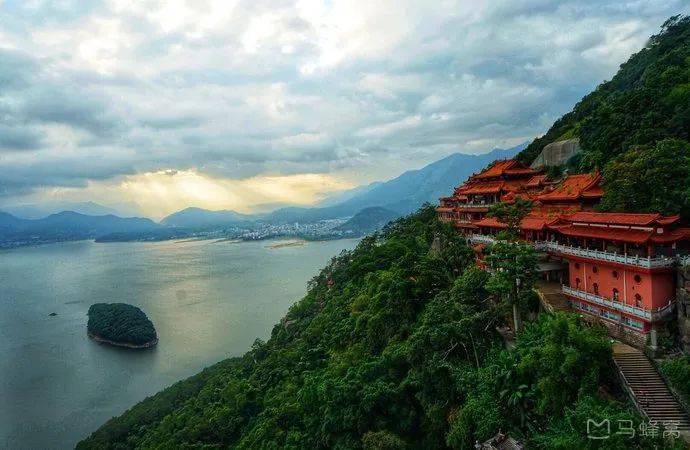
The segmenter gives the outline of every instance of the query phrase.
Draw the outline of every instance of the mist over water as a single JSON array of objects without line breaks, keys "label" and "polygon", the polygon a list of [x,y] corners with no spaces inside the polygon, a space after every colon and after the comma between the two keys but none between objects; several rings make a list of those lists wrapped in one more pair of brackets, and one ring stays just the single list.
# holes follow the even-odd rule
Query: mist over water
[{"label": "mist over water", "polygon": [[[84,241],[0,251],[0,448],[27,449],[56,449],[71,448],[109,418],[119,414],[146,397],[224,358],[243,354],[257,337],[267,339],[273,326],[306,291],[306,284],[331,258],[345,248],[354,248],[357,240],[338,240],[275,248],[268,241],[235,243],[207,241],[97,244]],[[136,351],[97,344],[86,337],[86,314],[90,305],[98,302],[125,302],[141,307],[152,320],[161,341],[155,349]]]}]

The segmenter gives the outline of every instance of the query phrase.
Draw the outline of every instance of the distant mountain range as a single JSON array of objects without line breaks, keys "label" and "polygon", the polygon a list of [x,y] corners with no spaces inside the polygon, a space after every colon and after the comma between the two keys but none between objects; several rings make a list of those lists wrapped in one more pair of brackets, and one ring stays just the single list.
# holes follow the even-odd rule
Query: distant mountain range
[{"label": "distant mountain range", "polygon": [[365,235],[373,232],[381,228],[391,221],[401,216],[400,213],[381,207],[368,207],[358,212],[351,218],[341,225],[335,228],[334,231],[357,236]]},{"label": "distant mountain range", "polygon": [[436,203],[439,197],[452,191],[454,187],[473,173],[478,171],[494,160],[512,157],[525,148],[526,143],[509,149],[495,149],[489,153],[478,155],[455,153],[420,169],[408,171],[389,181],[373,183],[342,192],[326,200],[316,207],[285,207],[266,214],[246,215],[229,210],[211,211],[198,208],[188,208],[164,218],[161,223],[168,225],[203,228],[211,225],[227,225],[250,220],[272,223],[305,222],[351,217],[367,207],[381,207],[404,216],[416,210],[425,202]]},{"label": "distant mountain range", "polygon": [[[509,149],[496,149],[486,154],[474,155],[456,153],[417,170],[408,171],[389,181],[372,183],[340,193],[311,208],[286,207],[267,213],[250,215],[228,210],[214,211],[190,207],[167,216],[158,224],[146,218],[123,218],[112,213],[114,209],[91,202],[16,206],[2,209],[0,213],[0,248],[66,240],[95,239],[100,241],[173,239],[203,233],[221,235],[224,228],[240,227],[252,230],[261,229],[262,236],[280,235],[282,229],[299,230],[299,225],[333,220],[338,225],[330,226],[335,235],[362,235],[376,230],[392,219],[415,211],[425,202],[435,203],[439,197],[452,191],[454,187],[473,173],[480,170],[493,160],[512,157],[525,147],[525,144]],[[72,208],[79,211],[65,211],[42,216],[45,212],[61,206]]]},{"label": "distant mountain range", "polygon": [[167,226],[193,228],[205,228],[226,225],[232,223],[246,222],[255,220],[256,216],[242,214],[231,210],[222,210],[214,211],[193,207],[189,207],[165,217],[160,223]]},{"label": "distant mountain range", "polygon": [[146,218],[123,218],[112,215],[91,216],[69,211],[65,211],[39,219],[22,219],[5,212],[0,212],[0,247],[7,247],[68,240],[90,239],[116,232],[127,232],[138,233],[153,230],[162,226]]},{"label": "distant mountain range", "polygon": [[44,202],[37,204],[28,204],[4,206],[0,207],[2,211],[23,219],[38,219],[46,217],[50,215],[65,211],[70,211],[86,215],[96,216],[109,215],[113,215],[123,217],[128,217],[137,215],[135,205],[120,205],[117,207],[106,206],[93,202]]}]

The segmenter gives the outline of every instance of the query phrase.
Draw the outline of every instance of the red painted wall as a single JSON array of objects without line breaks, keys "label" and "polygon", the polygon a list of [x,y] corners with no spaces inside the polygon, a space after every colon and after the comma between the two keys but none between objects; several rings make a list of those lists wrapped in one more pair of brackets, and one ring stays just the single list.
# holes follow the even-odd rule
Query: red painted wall
[{"label": "red painted wall", "polygon": [[632,306],[636,306],[636,294],[640,295],[642,302],[641,306],[645,309],[659,308],[665,306],[669,299],[673,298],[675,291],[674,277],[672,272],[644,273],[633,268],[623,268],[610,265],[604,262],[593,262],[575,261],[569,260],[569,281],[571,287],[578,287],[577,278],[580,280],[579,289],[591,293],[595,293],[595,283],[598,288],[598,295],[608,299],[613,299],[614,288],[618,290],[618,300]]}]

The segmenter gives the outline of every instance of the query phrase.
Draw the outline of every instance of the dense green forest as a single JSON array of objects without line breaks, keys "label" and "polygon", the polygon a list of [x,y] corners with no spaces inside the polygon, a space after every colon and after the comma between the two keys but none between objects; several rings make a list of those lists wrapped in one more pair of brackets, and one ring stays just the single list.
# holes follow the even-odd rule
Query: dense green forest
[{"label": "dense green forest", "polygon": [[[530,446],[546,448],[647,448],[671,444],[615,435],[604,442],[586,438],[586,419],[638,420],[616,387],[610,362],[610,344],[601,330],[584,326],[572,316],[544,316],[525,325],[513,347],[507,349],[495,328],[507,322],[514,302],[525,315],[533,308],[534,251],[518,244],[498,244],[488,259],[492,272],[475,268],[471,251],[448,225],[440,223],[429,205],[416,214],[390,224],[379,234],[363,239],[355,250],[341,253],[310,282],[308,292],[274,328],[268,342],[257,341],[244,357],[225,361],[142,402],[118,418],[112,419],[79,445],[79,449],[170,448],[344,448],[392,449],[413,448],[472,448],[476,440],[488,439],[500,429],[526,441]],[[519,264],[505,265],[508,256]],[[513,277],[522,279],[517,290]]]},{"label": "dense green forest", "polygon": [[89,307],[87,328],[89,335],[119,344],[127,344],[135,346],[144,346],[153,343],[157,340],[157,334],[153,325],[144,312],[140,309],[132,305],[121,303],[98,303]]},{"label": "dense green forest", "polygon": [[690,219],[690,188],[687,182],[678,183],[690,179],[690,18],[686,16],[674,16],[664,24],[660,33],[650,38],[646,46],[622,65],[614,77],[583,98],[571,111],[556,121],[544,136],[534,140],[517,158],[530,164],[546,144],[566,138],[579,137],[583,153],[570,162],[570,169],[576,171],[590,171],[599,168],[603,173],[606,192],[602,206],[607,210],[630,211],[649,211],[678,214]]}]

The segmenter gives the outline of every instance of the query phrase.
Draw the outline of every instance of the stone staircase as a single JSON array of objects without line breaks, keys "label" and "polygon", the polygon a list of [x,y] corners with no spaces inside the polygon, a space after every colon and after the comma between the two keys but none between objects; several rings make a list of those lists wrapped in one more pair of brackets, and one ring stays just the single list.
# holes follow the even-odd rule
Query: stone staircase
[{"label": "stone staircase", "polygon": [[690,433],[690,421],[685,411],[671,392],[663,379],[643,352],[625,344],[615,343],[613,347],[613,359],[627,388],[638,408],[651,421],[656,421],[659,426],[664,426],[668,429],[672,427],[681,431],[685,439]]}]

